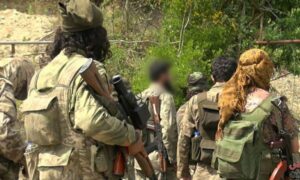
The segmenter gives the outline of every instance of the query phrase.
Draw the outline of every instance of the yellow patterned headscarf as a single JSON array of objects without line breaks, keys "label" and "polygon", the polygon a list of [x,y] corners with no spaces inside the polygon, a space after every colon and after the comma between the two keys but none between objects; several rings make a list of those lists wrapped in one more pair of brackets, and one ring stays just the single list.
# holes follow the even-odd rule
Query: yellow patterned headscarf
[{"label": "yellow patterned headscarf", "polygon": [[216,135],[216,139],[222,138],[222,131],[225,125],[232,117],[236,113],[245,111],[245,108],[247,96],[252,88],[261,88],[265,90],[269,90],[270,84],[270,80],[273,74],[274,70],[274,66],[267,53],[260,49],[250,49],[243,53],[240,57],[236,73],[233,76],[225,85],[221,95],[218,103],[220,108],[220,120],[218,125],[218,129]]}]

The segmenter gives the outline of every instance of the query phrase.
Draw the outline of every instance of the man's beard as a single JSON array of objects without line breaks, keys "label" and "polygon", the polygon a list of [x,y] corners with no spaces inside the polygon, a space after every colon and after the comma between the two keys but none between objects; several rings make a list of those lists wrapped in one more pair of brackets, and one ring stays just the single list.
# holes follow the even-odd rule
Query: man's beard
[{"label": "man's beard", "polygon": [[170,81],[165,81],[163,84],[163,86],[168,92],[172,93],[173,91],[173,87]]}]

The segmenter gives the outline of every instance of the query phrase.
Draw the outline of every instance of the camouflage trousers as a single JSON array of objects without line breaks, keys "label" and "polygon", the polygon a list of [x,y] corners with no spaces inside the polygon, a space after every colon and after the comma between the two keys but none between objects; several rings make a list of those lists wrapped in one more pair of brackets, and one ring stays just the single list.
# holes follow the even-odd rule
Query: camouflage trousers
[{"label": "camouflage trousers", "polygon": [[0,164],[0,180],[16,180],[18,179],[20,167],[11,162],[7,162],[1,161]]},{"label": "camouflage trousers", "polygon": [[[169,180],[174,180],[178,179],[176,177],[176,171],[174,170],[168,170],[166,174],[166,179]],[[145,177],[145,176],[141,170],[136,170],[135,173],[135,180],[146,180],[149,178]],[[157,171],[155,173],[157,178],[159,179],[157,180],[164,180],[161,172]]]},{"label": "camouflage trousers", "polygon": [[221,180],[221,179],[217,173],[217,171],[209,166],[209,165],[198,163],[194,174],[192,179],[195,180],[205,179],[206,180]]}]

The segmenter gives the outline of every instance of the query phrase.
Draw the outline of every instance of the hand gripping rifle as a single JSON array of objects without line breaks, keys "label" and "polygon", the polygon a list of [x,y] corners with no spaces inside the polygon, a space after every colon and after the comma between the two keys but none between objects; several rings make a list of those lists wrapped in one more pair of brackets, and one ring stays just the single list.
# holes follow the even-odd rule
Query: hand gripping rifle
[{"label": "hand gripping rifle", "polygon": [[[113,107],[111,108],[116,110],[110,110],[112,114],[116,114],[118,110],[121,111],[125,117],[129,117],[132,122],[133,126],[137,129],[141,129],[145,128],[146,124],[144,121],[146,122],[150,115],[148,109],[146,105],[142,103],[138,103],[133,93],[127,91],[123,83],[121,76],[115,76],[112,81],[118,94],[119,103],[115,102],[108,91],[103,87],[103,81],[99,74],[95,64],[90,60],[80,69],[80,73],[84,81],[99,95],[106,100],[104,106],[109,107]],[[147,177],[151,180],[156,180],[155,172],[150,161],[148,157],[146,157],[141,153],[139,153],[134,156],[143,171]],[[123,176],[125,169],[125,160],[122,153],[125,150],[119,149],[115,162],[114,167],[114,174],[116,175]]]},{"label": "hand gripping rifle", "polygon": [[160,123],[160,114],[159,116],[160,110],[160,101],[158,96],[153,96],[149,97],[149,101],[150,101],[153,112],[153,117],[155,133],[156,137],[155,136],[156,142],[155,141],[159,155],[160,169],[160,170],[162,174],[162,179],[167,179],[166,174],[167,170],[168,158],[167,152],[162,140],[162,129]]},{"label": "hand gripping rifle", "polygon": [[278,150],[278,154],[281,160],[279,162],[271,175],[269,180],[276,180],[289,179],[289,170],[290,172],[289,166],[293,166],[293,159],[291,149],[291,139],[289,134],[284,130],[283,125],[283,110],[284,100],[285,102],[284,97],[280,97],[282,98],[277,99],[274,101],[272,101],[272,104],[279,110],[281,117],[276,123],[278,127],[280,138],[278,141],[272,141],[270,144],[271,149],[275,149]]}]

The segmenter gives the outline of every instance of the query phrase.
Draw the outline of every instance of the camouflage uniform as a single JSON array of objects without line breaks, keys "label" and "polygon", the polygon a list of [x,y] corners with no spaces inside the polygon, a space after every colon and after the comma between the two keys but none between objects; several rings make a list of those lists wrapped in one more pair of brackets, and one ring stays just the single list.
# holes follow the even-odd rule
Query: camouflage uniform
[{"label": "camouflage uniform", "polygon": [[[90,179],[120,179],[112,175],[113,163],[115,155],[115,149],[112,145],[126,146],[136,141],[136,136],[134,127],[122,121],[111,115],[103,105],[98,95],[86,84],[81,76],[76,72],[73,77],[69,77],[77,63],[85,64],[86,58],[79,54],[74,54],[68,58],[63,51],[36,75],[34,80],[31,85],[29,96],[24,106],[27,110],[39,108],[43,103],[41,98],[40,103],[33,105],[34,88],[40,91],[44,91],[48,89],[53,88],[62,80],[67,79],[72,79],[69,85],[59,85],[69,87],[69,94],[67,104],[69,109],[63,117],[70,117],[70,119],[59,119],[62,142],[58,145],[51,145],[47,146],[31,144],[26,148],[26,158],[29,171],[30,179]],[[103,81],[107,90],[111,89],[108,80],[106,72],[102,64],[98,63],[99,74]],[[44,97],[40,97],[47,99],[47,93]]]},{"label": "camouflage uniform", "polygon": [[[152,96],[158,96],[161,102],[160,107],[160,115],[161,119],[160,123],[162,128],[162,139],[168,154],[168,158],[170,162],[173,166],[175,162],[176,164],[177,135],[176,112],[173,96],[169,93],[161,86],[153,83],[150,87],[141,93],[141,98],[145,100]],[[158,153],[159,152],[155,151],[151,153],[150,152],[149,157],[155,170],[157,175],[160,180],[160,174],[159,169],[160,169]],[[167,171],[167,179],[176,179],[176,173],[174,167],[170,167]],[[140,168],[137,163],[135,163],[136,171],[136,179],[138,180],[142,179],[146,179],[143,174],[140,170]],[[148,132],[148,136],[154,136],[152,132]],[[153,124],[152,118],[149,123]]]},{"label": "camouflage uniform", "polygon": [[[182,120],[183,124],[181,131],[179,135],[178,143],[177,160],[177,177],[180,178],[190,177],[189,164],[189,156],[191,148],[190,144],[191,140],[191,136],[195,128],[198,128],[198,123],[199,125],[198,119],[201,119],[202,114],[199,110],[199,103],[201,99],[197,97],[203,93],[201,93],[192,97],[188,102],[184,116]],[[208,165],[200,162],[198,162],[195,173],[193,176],[193,179],[209,179],[213,180],[215,179],[219,179],[217,172]],[[224,83],[216,83],[207,93],[207,99],[213,102],[217,102],[219,94],[222,90]]]},{"label": "camouflage uniform", "polygon": [[186,102],[182,105],[181,105],[177,111],[176,115],[176,119],[178,128],[178,134],[180,134],[180,131],[182,127],[182,120],[184,116],[186,108],[188,105],[188,101]]},{"label": "camouflage uniform", "polygon": [[[187,96],[191,96],[186,98],[189,100],[194,94],[207,90],[208,88],[207,78],[200,72],[194,72],[188,76],[188,83]],[[187,107],[188,103],[189,102],[185,102],[182,106],[180,106],[176,114],[176,119],[178,127],[178,134],[179,134],[181,126],[181,122],[185,112],[185,108]]]},{"label": "camouflage uniform", "polygon": [[22,91],[27,92],[27,90],[21,88],[27,88],[27,84],[30,80],[34,72],[34,67],[29,61],[20,59],[5,59],[0,61],[0,90],[1,94],[0,97],[0,179],[14,180],[18,178],[19,169],[23,160],[23,153],[24,153],[26,144],[21,136],[20,122],[17,121],[17,114],[16,99]]},{"label": "camouflage uniform", "polygon": [[[33,78],[30,88],[28,99],[23,103],[22,108],[25,120],[25,127],[27,138],[31,141],[28,146],[25,153],[30,179],[68,179],[77,180],[120,179],[113,175],[113,164],[116,154],[114,145],[127,146],[137,141],[137,136],[134,127],[121,119],[116,117],[118,114],[114,106],[108,106],[112,104],[108,98],[98,95],[87,83],[80,74],[82,67],[89,67],[92,60],[87,58],[85,53],[80,49],[78,49],[68,57],[63,50],[46,66],[38,73]],[[66,4],[60,3],[59,6],[62,19],[61,29],[65,36],[70,33],[78,33],[87,30],[97,28],[103,24],[103,17],[99,8],[88,0],[71,0]],[[95,61],[94,62],[99,73],[95,81],[101,81],[102,90],[108,94],[112,92],[109,83],[109,79],[102,64]],[[92,70],[86,70],[93,74]]]}]

